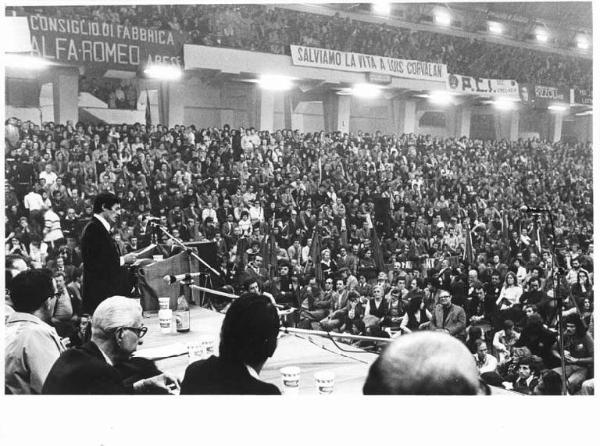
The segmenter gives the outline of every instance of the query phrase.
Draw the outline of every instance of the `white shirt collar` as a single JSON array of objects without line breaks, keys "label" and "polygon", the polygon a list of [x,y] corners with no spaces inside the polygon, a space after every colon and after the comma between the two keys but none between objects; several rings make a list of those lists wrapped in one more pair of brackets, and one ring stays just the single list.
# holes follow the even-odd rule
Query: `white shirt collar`
[{"label": "white shirt collar", "polygon": [[97,344],[96,345],[102,354],[107,363],[112,366],[113,364],[111,360]]},{"label": "white shirt collar", "polygon": [[250,365],[245,365],[246,368],[249,374],[254,378],[258,380],[259,379],[259,375],[257,374],[256,370],[249,366]]},{"label": "white shirt collar", "polygon": [[103,225],[107,231],[108,232],[110,233],[110,225],[104,217],[100,214],[94,214],[94,217],[98,219]]}]

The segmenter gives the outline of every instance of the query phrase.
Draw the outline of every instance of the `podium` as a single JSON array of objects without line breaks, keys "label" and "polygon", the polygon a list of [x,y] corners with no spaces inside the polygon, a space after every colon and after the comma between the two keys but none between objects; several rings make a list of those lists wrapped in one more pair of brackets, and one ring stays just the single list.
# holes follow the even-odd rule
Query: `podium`
[{"label": "podium", "polygon": [[[176,275],[197,272],[201,270],[199,262],[195,259],[187,252],[180,249],[175,251],[174,255],[169,253],[171,247],[167,245],[159,245],[149,249],[140,250],[138,254],[138,259],[139,263],[136,267],[135,273],[137,281],[137,285],[141,295],[141,303],[143,311],[158,311],[159,308],[158,297],[170,297],[170,308],[175,309],[177,304],[177,300],[180,294],[180,285],[177,283],[170,284],[164,280],[164,276],[169,275]],[[153,261],[153,255],[164,255],[163,260]],[[190,291],[186,289],[185,293],[189,300]]]}]

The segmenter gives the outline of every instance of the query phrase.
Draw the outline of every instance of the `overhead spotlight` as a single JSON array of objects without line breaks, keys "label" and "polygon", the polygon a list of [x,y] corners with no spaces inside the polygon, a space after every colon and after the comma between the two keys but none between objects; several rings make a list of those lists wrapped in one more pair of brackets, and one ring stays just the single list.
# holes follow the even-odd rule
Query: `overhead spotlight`
[{"label": "overhead spotlight", "polygon": [[355,84],[350,93],[354,96],[364,98],[373,98],[378,97],[381,93],[381,89],[379,86],[367,83],[363,83],[359,84]]},{"label": "overhead spotlight", "polygon": [[548,42],[549,36],[547,31],[543,29],[539,28],[535,33],[535,36],[538,41],[544,43]]},{"label": "overhead spotlight", "polygon": [[591,110],[587,110],[587,111],[576,113],[575,116],[579,117],[584,116],[588,116],[593,114],[593,111]]},{"label": "overhead spotlight", "polygon": [[578,35],[576,40],[577,44],[577,47],[580,49],[585,50],[589,49],[590,45],[589,39],[584,35]]},{"label": "overhead spotlight", "polygon": [[558,104],[554,104],[549,106],[548,105],[548,110],[552,111],[561,112],[565,112],[568,108],[567,106]]},{"label": "overhead spotlight", "polygon": [[488,28],[490,33],[498,35],[503,34],[504,30],[504,28],[502,24],[498,22],[489,22],[488,24]]},{"label": "overhead spotlight", "polygon": [[260,88],[267,90],[276,91],[281,91],[290,90],[294,85],[291,78],[286,76],[280,75],[261,75],[258,80],[258,84]]},{"label": "overhead spotlight", "polygon": [[182,76],[182,70],[177,66],[173,65],[159,64],[153,65],[148,65],[144,70],[145,75],[150,78],[166,81],[179,80]]},{"label": "overhead spotlight", "polygon": [[504,98],[500,98],[493,101],[492,102],[495,108],[501,111],[509,111],[514,109],[515,107],[515,102],[511,100]]},{"label": "overhead spotlight", "polygon": [[44,58],[27,55],[19,54],[14,54],[6,53],[3,59],[5,66],[13,68],[23,69],[30,70],[42,70],[53,64],[51,62]]},{"label": "overhead spotlight", "polygon": [[388,2],[376,2],[372,4],[372,10],[374,14],[386,16],[390,15],[391,9],[391,4]]},{"label": "overhead spotlight", "polygon": [[430,93],[428,97],[430,102],[439,105],[448,105],[453,103],[453,96],[449,93],[440,89],[439,91],[434,91]]},{"label": "overhead spotlight", "polygon": [[449,12],[445,10],[438,10],[437,12],[436,10],[434,17],[435,21],[438,25],[445,26],[449,26],[452,22],[452,18]]}]

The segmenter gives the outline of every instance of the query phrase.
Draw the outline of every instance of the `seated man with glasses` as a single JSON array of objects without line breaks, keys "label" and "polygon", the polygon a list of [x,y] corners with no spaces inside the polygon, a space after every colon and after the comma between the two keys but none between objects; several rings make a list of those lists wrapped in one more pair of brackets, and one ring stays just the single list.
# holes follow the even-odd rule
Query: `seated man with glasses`
[{"label": "seated man with glasses", "polygon": [[466,336],[466,314],[463,308],[452,303],[451,294],[445,290],[441,290],[439,297],[439,302],[434,309],[429,326],[430,330],[445,332],[461,340],[465,340]]},{"label": "seated man with glasses", "polygon": [[146,333],[148,328],[142,325],[142,309],[137,301],[121,296],[114,296],[105,300],[98,305],[92,317],[92,331],[91,340],[78,348],[67,350],[60,356],[50,371],[43,388],[44,394],[122,394],[145,393],[174,393],[179,387],[177,380],[161,372],[149,361],[139,358],[129,358],[137,348],[140,340]]},{"label": "seated man with glasses", "polygon": [[11,314],[6,321],[5,342],[5,392],[12,394],[40,394],[45,380],[54,363],[65,349],[55,329],[49,325],[54,311],[57,293],[50,269],[31,269],[19,273],[10,281],[9,290],[15,312]]}]

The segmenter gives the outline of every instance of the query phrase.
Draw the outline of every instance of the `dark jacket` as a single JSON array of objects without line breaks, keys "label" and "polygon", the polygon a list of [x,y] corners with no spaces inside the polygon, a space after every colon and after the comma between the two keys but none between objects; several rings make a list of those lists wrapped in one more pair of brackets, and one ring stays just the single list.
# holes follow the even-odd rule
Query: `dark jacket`
[{"label": "dark jacket", "polygon": [[443,309],[443,305],[439,304],[434,309],[430,326],[431,329],[445,329],[453,336],[462,338],[466,336],[466,315],[464,309],[456,305],[452,304],[446,318],[444,318]]},{"label": "dark jacket", "polygon": [[83,267],[83,278],[82,289],[83,311],[91,315],[98,305],[107,298],[116,295],[127,295],[122,285],[123,281],[118,249],[111,235],[97,218],[93,217],[84,229],[81,240]]},{"label": "dark jacket", "polygon": [[77,348],[67,350],[61,354],[51,369],[42,389],[42,394],[133,394],[133,382],[142,379],[157,375],[161,373],[152,362],[141,358],[134,358],[125,363],[114,366],[109,365],[96,344],[90,341]]},{"label": "dark jacket", "polygon": [[280,391],[275,385],[263,382],[251,376],[246,368],[244,364],[222,359],[212,355],[209,359],[197,361],[187,367],[181,387],[181,394],[207,394],[218,395],[222,394],[237,395],[281,395]]}]

